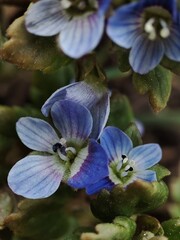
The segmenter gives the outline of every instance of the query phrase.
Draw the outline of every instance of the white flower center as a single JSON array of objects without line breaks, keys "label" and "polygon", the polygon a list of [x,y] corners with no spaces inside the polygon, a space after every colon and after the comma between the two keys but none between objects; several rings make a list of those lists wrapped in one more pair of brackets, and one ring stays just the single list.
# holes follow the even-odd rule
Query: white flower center
[{"label": "white flower center", "polygon": [[144,31],[148,34],[148,38],[151,40],[154,40],[159,36],[163,38],[166,38],[170,36],[170,32],[169,27],[165,20],[161,19],[150,18],[144,25]]}]

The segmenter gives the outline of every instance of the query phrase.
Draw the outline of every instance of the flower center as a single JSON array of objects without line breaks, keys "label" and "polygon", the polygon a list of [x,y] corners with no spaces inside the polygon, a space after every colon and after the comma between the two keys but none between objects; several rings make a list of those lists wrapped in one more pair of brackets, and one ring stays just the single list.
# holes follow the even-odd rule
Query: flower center
[{"label": "flower center", "polygon": [[88,15],[98,10],[98,4],[97,0],[61,0],[61,4],[64,9],[66,10],[67,14],[71,16],[72,17],[80,16],[84,15]]},{"label": "flower center", "polygon": [[67,161],[71,161],[69,160],[74,159],[74,157],[76,154],[76,149],[73,147],[67,147],[66,142],[66,141],[63,137],[62,139],[61,137],[60,142],[57,143],[52,146],[53,151],[58,154],[61,159],[62,160]]},{"label": "flower center", "polygon": [[150,40],[157,40],[155,39],[160,38],[164,39],[169,37],[170,35],[170,30],[172,19],[171,14],[165,9],[159,6],[154,6],[146,8],[142,15],[143,23],[143,30],[147,35]]}]

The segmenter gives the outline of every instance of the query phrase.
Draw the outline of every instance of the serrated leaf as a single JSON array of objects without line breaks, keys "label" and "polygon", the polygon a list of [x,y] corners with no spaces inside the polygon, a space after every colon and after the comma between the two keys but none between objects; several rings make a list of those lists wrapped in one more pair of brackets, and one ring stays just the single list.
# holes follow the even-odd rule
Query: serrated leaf
[{"label": "serrated leaf", "polygon": [[150,103],[152,107],[155,112],[158,112],[165,108],[167,104],[171,91],[171,83],[172,75],[170,71],[166,69],[161,66],[158,66],[147,74],[143,75],[136,73],[133,74],[133,82],[135,87],[140,94],[144,94],[146,93],[148,94]]},{"label": "serrated leaf", "polygon": [[56,41],[54,37],[41,37],[31,34],[26,30],[24,22],[24,15],[14,21],[10,26],[7,31],[7,35],[9,39],[5,42],[0,50],[0,55],[2,59],[14,64],[21,68],[29,70],[39,70],[45,72],[49,72],[58,69],[69,62],[69,58],[64,55],[56,46]]}]

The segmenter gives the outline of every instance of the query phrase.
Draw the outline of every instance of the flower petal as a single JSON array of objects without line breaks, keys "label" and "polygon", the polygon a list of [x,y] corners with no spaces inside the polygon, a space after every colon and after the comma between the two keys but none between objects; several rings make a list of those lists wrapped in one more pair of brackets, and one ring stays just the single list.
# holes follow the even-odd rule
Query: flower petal
[{"label": "flower petal", "polygon": [[156,172],[151,170],[146,170],[142,172],[137,172],[136,178],[139,179],[150,182],[157,181]]},{"label": "flower petal", "polygon": [[60,32],[63,28],[65,28],[69,20],[68,16],[63,11],[59,0],[40,0],[31,6],[28,10],[26,14],[25,21],[26,27],[29,32],[40,36],[51,36],[55,35]]},{"label": "flower petal", "polygon": [[171,32],[169,38],[163,40],[165,41],[163,41],[165,48],[165,55],[170,59],[176,61],[180,61],[180,40],[179,42],[180,36],[180,26],[175,26],[171,28]]},{"label": "flower petal", "polygon": [[16,130],[19,137],[24,144],[30,149],[45,152],[54,153],[52,147],[55,143],[59,142],[59,138],[56,133],[54,129],[51,126],[51,125],[44,121],[40,119],[28,117],[24,117],[19,119],[16,125]]},{"label": "flower petal", "polygon": [[160,62],[164,54],[164,47],[162,42],[158,40],[154,40],[154,41],[148,39],[146,35],[144,34],[143,34],[136,38],[136,39],[130,52],[129,60],[130,64],[135,72],[137,72],[141,74],[145,74],[147,73],[156,67]]},{"label": "flower petal", "polygon": [[139,4],[140,3],[131,3],[118,8],[115,12],[113,16],[109,18],[107,26],[107,33],[108,35],[116,44],[125,48],[131,48],[134,43],[135,40],[140,33],[141,35],[141,16],[140,16],[142,9],[140,9]]},{"label": "flower petal", "polygon": [[104,16],[100,14],[96,13],[98,14],[93,14],[85,18],[79,18],[71,20],[66,28],[62,30],[61,35],[60,33],[58,41],[60,47],[65,54],[73,58],[79,58],[88,53],[92,51],[98,44],[102,36],[104,28]]},{"label": "flower petal", "polygon": [[90,195],[100,192],[103,189],[110,190],[108,191],[112,190],[112,188],[116,185],[110,181],[109,177],[105,177],[107,178],[100,179],[98,182],[94,183],[93,184],[86,187],[86,192],[89,196]]},{"label": "flower petal", "polygon": [[17,162],[12,168],[9,173],[8,178],[8,184],[11,189],[17,194],[32,199],[45,198],[53,194],[58,188],[62,179],[64,171],[64,167],[60,165],[60,163],[52,156],[42,156],[30,155]]},{"label": "flower petal", "polygon": [[117,128],[115,127],[106,127],[102,133],[100,137],[100,142],[105,151],[108,156],[109,161],[114,161],[119,160],[119,162],[122,158],[122,155],[127,155],[130,150],[132,149],[133,145],[131,139],[123,132]]},{"label": "flower petal", "polygon": [[129,152],[128,156],[129,160],[133,160],[135,163],[135,170],[144,170],[149,168],[156,164],[161,160],[162,156],[162,151],[159,145],[157,144],[143,144],[145,145],[138,146],[134,148]]},{"label": "flower petal", "polygon": [[90,140],[89,145],[81,150],[78,154],[73,163],[70,170],[71,171],[71,175],[68,181],[68,185],[72,186],[74,188],[84,188],[91,184],[93,184],[107,176],[108,176],[108,160],[104,150],[103,149],[95,140]]},{"label": "flower petal", "polygon": [[97,0],[99,4],[99,7],[98,12],[104,14],[105,14],[105,13],[107,10],[111,2],[111,0],[105,0],[107,1],[101,0]]},{"label": "flower petal", "polygon": [[73,142],[77,145],[81,146],[91,133],[92,127],[93,122],[92,117],[88,109],[81,105],[72,101],[67,100],[63,100],[57,102],[52,106],[51,111],[52,118],[55,125],[60,132],[63,138],[68,142]]}]

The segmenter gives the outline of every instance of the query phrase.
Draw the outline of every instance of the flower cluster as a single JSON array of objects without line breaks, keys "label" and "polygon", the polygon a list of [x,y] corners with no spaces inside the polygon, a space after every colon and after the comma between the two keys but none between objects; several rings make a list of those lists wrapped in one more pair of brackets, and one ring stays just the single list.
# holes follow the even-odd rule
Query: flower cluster
[{"label": "flower cluster", "polygon": [[[44,198],[53,194],[58,188],[62,181],[75,189],[80,189],[85,188],[88,194],[93,194],[98,192],[104,188],[111,190],[113,186],[119,184],[125,187],[132,182],[138,179],[142,179],[146,181],[156,181],[156,173],[148,169],[161,160],[161,150],[158,144],[147,144],[133,148],[130,138],[120,130],[114,127],[104,127],[107,121],[109,113],[109,101],[110,93],[106,88],[98,95],[96,89],[84,82],[72,84],[57,91],[46,101],[41,110],[46,116],[51,115],[54,125],[58,132],[47,122],[43,120],[35,118],[27,117],[20,118],[16,126],[17,133],[22,142],[29,148],[35,151],[31,154],[17,162],[10,171],[8,178],[8,183],[11,189],[16,193],[25,197],[33,199]],[[96,140],[100,137],[100,143]]]},{"label": "flower cluster", "polygon": [[[165,54],[171,60],[180,61],[180,29],[179,14],[177,7],[176,0],[141,0],[136,2],[131,3],[121,6],[114,11],[107,21],[107,27],[106,25],[107,34],[112,41],[123,48],[130,49],[129,57],[129,61],[134,71],[139,73],[144,74],[155,68],[160,62]],[[75,0],[39,0],[28,9],[25,20],[26,27],[29,32],[41,36],[49,36],[58,35],[58,44],[60,48],[64,53],[73,58],[79,58],[93,50],[99,43],[102,37],[105,25],[105,14],[110,5],[111,0]]]}]

